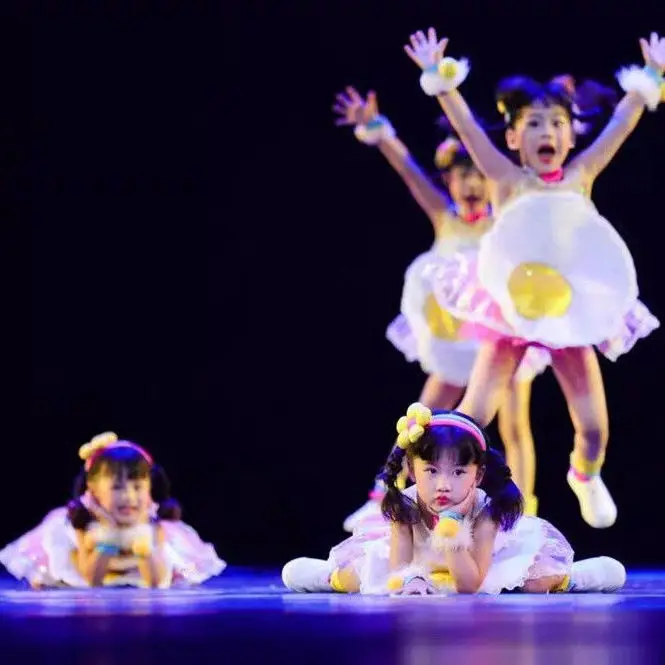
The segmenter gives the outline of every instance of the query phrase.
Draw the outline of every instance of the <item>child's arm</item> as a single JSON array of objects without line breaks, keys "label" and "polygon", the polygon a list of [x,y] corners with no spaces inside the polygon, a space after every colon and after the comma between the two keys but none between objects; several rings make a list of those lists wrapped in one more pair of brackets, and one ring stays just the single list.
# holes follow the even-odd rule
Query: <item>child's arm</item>
[{"label": "child's arm", "polygon": [[406,524],[393,523],[391,529],[390,552],[390,570],[395,574],[390,577],[387,584],[389,590],[400,595],[428,595],[434,593],[434,589],[429,579],[429,572],[421,566],[413,564],[414,551],[413,526]]},{"label": "child's arm", "polygon": [[[473,161],[484,175],[490,180],[496,182],[501,181],[508,182],[513,178],[517,178],[521,173],[520,169],[507,158],[492,142],[475,118],[464,98],[455,88],[444,93],[436,94],[438,100],[449,121],[468,151]],[[427,36],[421,31],[411,36],[411,44],[404,47],[407,54],[423,71],[425,75],[438,79],[438,66],[442,59],[448,40],[444,39],[438,41],[435,29],[429,28]]]},{"label": "child's arm", "polygon": [[485,512],[476,521],[474,525],[472,539],[470,548],[451,548],[445,550],[446,562],[455,585],[456,589],[459,593],[476,593],[484,581],[491,564],[494,544],[498,528]]},{"label": "child's arm", "polygon": [[393,127],[387,119],[380,115],[376,95],[372,90],[368,94],[365,101],[354,87],[347,87],[344,94],[338,94],[333,109],[340,117],[336,122],[337,125],[354,125],[356,138],[367,145],[375,145],[391,166],[401,178],[418,204],[428,216],[436,228],[441,213],[449,208],[448,198],[432,181],[413,158],[405,144],[396,136]]},{"label": "child's arm", "polygon": [[606,167],[635,128],[643,114],[649,95],[645,96],[644,91],[652,87],[658,101],[663,72],[665,68],[665,39],[660,39],[653,33],[650,42],[640,39],[640,46],[646,67],[641,72],[635,68],[629,75],[624,69],[624,81],[619,78],[627,92],[616,108],[612,118],[593,144],[570,163],[572,168],[579,168],[592,182]]},{"label": "child's arm", "polygon": [[108,571],[110,561],[118,552],[116,547],[112,545],[105,547],[103,543],[97,542],[90,534],[77,530],[76,532],[77,546],[75,561],[78,571],[88,584],[93,587],[102,586],[104,578]]},{"label": "child's arm", "polygon": [[420,207],[428,216],[437,230],[440,222],[440,216],[449,209],[449,201],[445,195],[422,170],[412,156],[406,146],[397,136],[379,142],[378,146],[379,150],[407,186],[411,194]]},{"label": "child's arm", "polygon": [[142,535],[136,538],[132,545],[132,553],[139,558],[138,568],[142,579],[146,586],[150,588],[158,588],[167,580],[170,573],[169,565],[165,554],[164,547],[165,536],[164,531],[160,524],[154,527],[154,533]]},{"label": "child's arm", "polygon": [[390,547],[390,567],[391,571],[397,571],[406,567],[412,563],[414,551],[413,540],[413,529],[411,525],[393,522],[391,526]]}]

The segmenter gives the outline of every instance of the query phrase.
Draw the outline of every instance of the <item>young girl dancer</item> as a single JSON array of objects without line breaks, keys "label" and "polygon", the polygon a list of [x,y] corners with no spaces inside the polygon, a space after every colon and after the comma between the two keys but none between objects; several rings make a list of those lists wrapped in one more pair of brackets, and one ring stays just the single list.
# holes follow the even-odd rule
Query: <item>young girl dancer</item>
[{"label": "young girl dancer", "polygon": [[222,572],[226,564],[218,558],[213,547],[202,542],[194,530],[180,520],[180,507],[169,495],[169,482],[162,468],[156,465],[147,451],[132,442],[118,440],[116,434],[106,433],[94,438],[80,449],[80,456],[86,463],[76,482],[75,498],[67,507],[53,510],[40,525],[0,551],[0,561],[17,579],[25,579],[35,588],[58,586],[82,587],[129,586],[168,588],[176,583],[197,584]]},{"label": "young girl dancer", "polygon": [[[476,252],[481,238],[490,229],[492,222],[485,178],[474,165],[468,153],[455,138],[450,137],[438,147],[434,159],[443,187],[438,187],[418,165],[385,116],[380,115],[376,94],[370,91],[364,100],[354,87],[347,87],[344,93],[337,94],[333,110],[340,116],[335,124],[354,126],[356,139],[365,144],[376,147],[402,179],[415,199],[432,223],[435,239],[432,249],[418,256],[407,269],[401,303],[402,314],[393,321],[387,331],[387,338],[411,361],[417,360],[428,377],[420,397],[421,402],[434,409],[452,409],[462,397],[479,347],[478,341],[459,339],[457,334],[460,322],[439,306],[423,273],[433,254],[450,257],[459,251]],[[499,427],[509,466],[520,489],[525,496],[527,514],[537,514],[537,501],[534,495],[535,481],[535,452],[529,414],[532,379],[549,364],[549,354],[534,347],[526,356],[519,371],[503,397],[499,411]],[[383,482],[377,481],[367,503],[345,520],[344,529],[350,532],[363,521],[380,515],[380,505],[384,492]]]},{"label": "young girl dancer", "polygon": [[[282,572],[283,583],[291,590],[317,592],[332,591],[369,594],[404,594],[499,593],[504,590],[544,593],[552,591],[614,591],[625,585],[625,568],[618,561],[603,557],[573,563],[573,550],[562,534],[549,523],[539,518],[522,516],[522,498],[500,454],[491,448],[485,432],[468,417],[454,412],[443,412],[435,415],[425,406],[415,403],[398,422],[398,441],[385,466],[384,477],[388,489],[383,502],[385,523],[357,533],[331,550],[328,560],[300,558],[287,563]],[[405,459],[416,485],[402,492],[394,484]]]},{"label": "young girl dancer", "polygon": [[[655,110],[660,98],[665,64],[665,41],[652,34],[650,43],[640,40],[646,67],[623,69],[618,81],[626,93],[605,129],[591,145],[562,169],[576,138],[573,127],[576,105],[565,86],[553,83],[542,85],[528,79],[514,79],[500,88],[499,109],[505,114],[507,147],[519,154],[521,168],[501,153],[485,134],[457,89],[468,73],[468,62],[442,57],[448,40],[438,41],[433,28],[427,35],[416,33],[404,50],[422,68],[421,85],[428,95],[436,96],[457,133],[488,180],[496,223],[483,240],[477,259],[459,252],[450,260],[440,259],[430,282],[439,302],[460,318],[477,325],[472,334],[486,339],[478,354],[460,410],[485,424],[492,420],[508,383],[528,347],[537,345],[551,351],[553,369],[567,401],[576,434],[567,481],[580,502],[582,517],[594,528],[610,527],[616,520],[617,509],[600,476],[608,440],[608,421],[603,383],[593,344],[613,361],[660,324],[639,301],[634,265],[627,247],[607,221],[600,216],[589,199],[594,182],[635,127],[646,106]],[[454,285],[446,274],[455,275]]]}]

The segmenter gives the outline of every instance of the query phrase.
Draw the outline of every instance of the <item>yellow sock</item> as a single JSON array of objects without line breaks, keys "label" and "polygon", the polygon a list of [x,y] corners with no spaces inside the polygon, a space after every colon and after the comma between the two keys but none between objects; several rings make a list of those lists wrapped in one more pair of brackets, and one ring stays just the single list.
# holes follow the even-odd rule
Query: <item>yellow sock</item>
[{"label": "yellow sock", "polygon": [[536,496],[530,495],[532,496],[524,496],[524,514],[528,516],[537,516],[538,508],[538,500]]},{"label": "yellow sock", "polygon": [[335,592],[342,593],[348,593],[343,581],[340,568],[336,568],[333,572],[330,577],[330,584],[332,588]]},{"label": "yellow sock", "polygon": [[593,476],[599,474],[605,461],[605,453],[601,454],[596,460],[588,460],[578,451],[573,451],[570,457],[570,467],[578,474],[584,476]]},{"label": "yellow sock", "polygon": [[570,576],[566,575],[562,581],[553,588],[551,589],[551,593],[563,593],[568,591],[570,584]]}]

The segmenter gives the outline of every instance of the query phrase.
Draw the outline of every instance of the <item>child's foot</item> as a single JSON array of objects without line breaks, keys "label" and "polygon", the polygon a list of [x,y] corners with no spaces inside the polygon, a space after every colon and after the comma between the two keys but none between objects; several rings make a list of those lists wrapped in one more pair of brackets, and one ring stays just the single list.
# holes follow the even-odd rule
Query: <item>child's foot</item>
[{"label": "child's foot", "polygon": [[579,500],[582,517],[586,523],[595,528],[606,528],[611,526],[615,523],[617,516],[617,508],[611,496],[600,475],[596,475],[583,479],[572,469],[570,469],[567,478],[569,485]]},{"label": "child's foot", "polygon": [[343,528],[346,532],[353,533],[359,525],[368,520],[373,520],[382,517],[381,503],[385,494],[385,486],[383,481],[377,479],[374,488],[369,494],[369,500],[353,513],[344,520]]},{"label": "child's foot", "polygon": [[597,592],[608,593],[617,591],[625,585],[626,579],[626,571],[623,565],[618,561],[609,557],[598,557],[574,562],[571,567],[569,592]]},{"label": "child's foot", "polygon": [[303,557],[295,559],[287,563],[282,570],[282,580],[285,586],[292,591],[301,592],[329,592],[333,590],[330,582],[330,578],[335,568],[329,561]]},{"label": "child's foot", "polygon": [[370,498],[365,504],[345,519],[343,524],[343,528],[346,532],[351,533],[361,524],[368,520],[380,518],[382,514],[381,507],[381,498]]}]

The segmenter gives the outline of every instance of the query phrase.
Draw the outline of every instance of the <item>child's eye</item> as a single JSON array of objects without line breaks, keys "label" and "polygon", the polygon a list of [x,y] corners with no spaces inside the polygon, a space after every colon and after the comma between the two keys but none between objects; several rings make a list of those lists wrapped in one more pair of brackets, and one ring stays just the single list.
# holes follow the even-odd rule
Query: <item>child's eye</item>
[{"label": "child's eye", "polygon": [[435,468],[431,467],[430,467],[426,469],[426,473],[433,475],[436,474],[437,470]]},{"label": "child's eye", "polygon": [[455,469],[454,474],[456,476],[461,476],[466,474],[466,470],[461,468],[459,469]]}]

